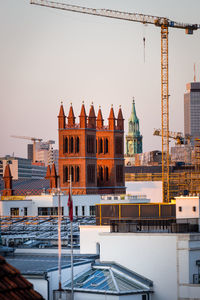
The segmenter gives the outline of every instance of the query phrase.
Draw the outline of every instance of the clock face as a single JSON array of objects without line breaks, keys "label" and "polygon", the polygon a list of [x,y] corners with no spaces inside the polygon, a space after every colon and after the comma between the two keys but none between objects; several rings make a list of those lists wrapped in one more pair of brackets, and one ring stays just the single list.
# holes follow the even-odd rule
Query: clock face
[{"label": "clock face", "polygon": [[128,146],[128,150],[129,154],[133,154],[133,142],[131,141],[129,141]]}]

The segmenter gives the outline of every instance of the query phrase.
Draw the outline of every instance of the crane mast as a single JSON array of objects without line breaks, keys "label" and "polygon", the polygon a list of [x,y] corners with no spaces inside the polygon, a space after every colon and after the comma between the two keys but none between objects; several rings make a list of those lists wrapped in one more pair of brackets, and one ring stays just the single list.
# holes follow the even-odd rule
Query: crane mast
[{"label": "crane mast", "polygon": [[169,202],[169,135],[169,100],[168,69],[168,28],[170,27],[182,29],[185,29],[186,34],[193,34],[193,31],[199,29],[200,25],[196,24],[192,24],[176,22],[164,17],[155,16],[143,14],[135,13],[123,12],[114,10],[106,9],[97,9],[68,4],[45,0],[31,0],[30,3],[37,5],[74,12],[117,19],[142,23],[145,24],[152,24],[156,26],[161,27],[161,116],[162,138],[162,178],[163,198],[163,202]]}]

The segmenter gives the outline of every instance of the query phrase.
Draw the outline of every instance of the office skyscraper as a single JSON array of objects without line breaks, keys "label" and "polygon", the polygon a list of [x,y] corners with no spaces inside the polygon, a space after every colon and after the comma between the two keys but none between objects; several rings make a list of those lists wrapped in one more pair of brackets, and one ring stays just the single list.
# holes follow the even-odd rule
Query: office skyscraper
[{"label": "office skyscraper", "polygon": [[200,138],[200,82],[191,82],[186,85],[186,92],[184,95],[184,132],[186,136],[187,134],[191,135],[191,144],[194,145],[194,142],[195,138]]}]

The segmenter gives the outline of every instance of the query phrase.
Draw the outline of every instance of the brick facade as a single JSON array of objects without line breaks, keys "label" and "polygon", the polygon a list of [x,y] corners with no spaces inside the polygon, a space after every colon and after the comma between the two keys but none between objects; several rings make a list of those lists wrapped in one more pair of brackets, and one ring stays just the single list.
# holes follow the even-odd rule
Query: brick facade
[{"label": "brick facade", "polygon": [[76,123],[72,105],[70,107],[68,116],[66,121],[63,105],[61,104],[58,120],[59,144],[59,166],[60,186],[62,190],[68,190],[69,186],[69,178],[71,173],[72,179],[72,190],[73,194],[93,194],[100,193],[104,194],[117,193],[125,193],[124,172],[124,123],[121,108],[119,110],[117,120],[115,117],[113,107],[111,107],[108,122],[108,126],[105,126],[100,107],[96,119],[93,103],[90,108],[89,114],[87,117],[84,104],[82,105],[78,123]]}]

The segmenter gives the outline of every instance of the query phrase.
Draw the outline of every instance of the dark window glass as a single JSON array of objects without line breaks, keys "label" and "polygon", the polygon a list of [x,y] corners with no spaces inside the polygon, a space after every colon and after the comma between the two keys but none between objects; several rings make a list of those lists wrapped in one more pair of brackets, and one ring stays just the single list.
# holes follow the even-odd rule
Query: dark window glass
[{"label": "dark window glass", "polygon": [[95,137],[90,135],[88,136],[87,137],[87,153],[92,153],[90,154],[95,153],[95,148],[94,150],[95,144]]},{"label": "dark window glass", "polygon": [[71,166],[71,180],[73,183],[74,179],[74,168],[75,167]]},{"label": "dark window glass", "polygon": [[108,139],[106,137],[105,142],[105,153],[108,153]]},{"label": "dark window glass", "polygon": [[70,152],[73,153],[74,147],[74,140],[72,136],[70,139]]},{"label": "dark window glass", "polygon": [[80,176],[80,169],[78,165],[76,168],[76,181],[79,182]]},{"label": "dark window glass", "polygon": [[82,206],[82,216],[85,216],[85,206]]},{"label": "dark window glass", "polygon": [[116,180],[118,183],[122,183],[123,181],[123,166],[121,165],[117,165],[116,168]]},{"label": "dark window glass", "polygon": [[109,179],[109,172],[108,167],[105,167],[105,178],[107,182]]},{"label": "dark window glass", "polygon": [[90,216],[95,216],[96,212],[95,206],[90,206]]},{"label": "dark window glass", "polygon": [[65,166],[64,166],[63,170],[64,168],[63,173],[63,182],[67,182],[68,180],[68,168],[69,167]]},{"label": "dark window glass", "polygon": [[65,138],[64,148],[64,152],[67,153],[68,153],[68,138]]},{"label": "dark window glass", "polygon": [[115,148],[116,154],[123,154],[123,147],[122,138],[120,137],[116,137],[115,140]]},{"label": "dark window glass", "polygon": [[90,183],[95,183],[95,165],[88,165],[87,168],[87,182]]},{"label": "dark window glass", "polygon": [[193,206],[193,210],[195,213],[196,209],[196,206]]},{"label": "dark window glass", "polygon": [[99,153],[103,153],[103,140],[104,139],[100,138],[99,145]]},{"label": "dark window glass", "polygon": [[76,153],[79,153],[79,137],[77,137],[76,140]]},{"label": "dark window glass", "polygon": [[179,212],[183,211],[182,210],[182,207],[178,207]]},{"label": "dark window glass", "polygon": [[78,206],[75,206],[75,216],[78,216]]}]

